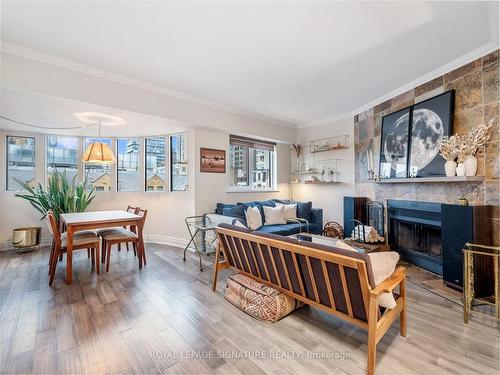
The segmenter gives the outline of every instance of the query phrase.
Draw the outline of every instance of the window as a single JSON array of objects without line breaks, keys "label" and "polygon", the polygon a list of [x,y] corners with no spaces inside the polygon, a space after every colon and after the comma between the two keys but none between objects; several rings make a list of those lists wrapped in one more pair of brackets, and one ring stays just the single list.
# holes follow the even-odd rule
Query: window
[{"label": "window", "polygon": [[187,134],[181,134],[179,135],[175,135],[170,137],[170,158],[171,166],[170,164],[171,178],[171,191],[185,191],[187,187],[188,182],[187,161]]},{"label": "window", "polygon": [[155,138],[149,138],[145,139],[145,146],[146,170],[145,181],[146,191],[165,191],[166,187],[166,158],[165,137],[157,137]]},{"label": "window", "polygon": [[77,165],[78,138],[76,137],[52,136],[47,136],[47,171],[49,180],[54,171],[58,171],[62,173],[66,173],[66,175],[70,181],[78,174]]},{"label": "window", "polygon": [[[85,177],[86,189],[90,191],[93,187],[97,191],[111,191],[111,169],[110,165],[94,164],[85,163]],[[85,138],[85,150],[87,149],[88,145],[95,142],[99,142],[108,144],[112,150],[112,140],[108,138]]]},{"label": "window", "polygon": [[117,191],[124,191],[126,192],[139,191],[139,163],[140,139],[117,139],[116,144],[117,142]]},{"label": "window", "polygon": [[24,182],[33,187],[35,186],[35,138],[31,137],[7,136],[7,149],[6,156],[7,162],[6,185],[6,189],[11,191],[20,190],[21,186],[14,180],[14,178]]},{"label": "window", "polygon": [[252,189],[268,189],[273,187],[273,173],[275,153],[275,144],[273,143],[241,137],[234,136],[230,136],[230,145],[229,156],[231,180],[231,184],[236,187],[246,187]]}]

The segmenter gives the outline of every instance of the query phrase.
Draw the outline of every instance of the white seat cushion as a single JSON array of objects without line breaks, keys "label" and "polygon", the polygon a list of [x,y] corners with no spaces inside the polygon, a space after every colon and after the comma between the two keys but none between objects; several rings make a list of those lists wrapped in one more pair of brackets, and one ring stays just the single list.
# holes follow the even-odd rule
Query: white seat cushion
[{"label": "white seat cushion", "polygon": [[106,230],[104,230],[99,233],[102,238],[107,241],[122,240],[124,241],[136,239],[139,237],[137,235],[130,230],[118,227],[117,228],[113,228]]},{"label": "white seat cushion", "polygon": [[[79,231],[74,234],[73,239],[73,246],[82,246],[88,244],[92,244],[98,241],[99,241],[99,237],[92,231]],[[67,233],[65,232],[61,234],[61,247],[65,248],[67,245]]]}]

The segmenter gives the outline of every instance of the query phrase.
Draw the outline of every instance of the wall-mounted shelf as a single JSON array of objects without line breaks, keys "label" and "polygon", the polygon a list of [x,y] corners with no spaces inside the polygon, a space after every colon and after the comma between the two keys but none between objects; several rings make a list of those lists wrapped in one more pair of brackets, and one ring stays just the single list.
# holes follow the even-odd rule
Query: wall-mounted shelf
[{"label": "wall-mounted shelf", "polygon": [[305,181],[304,184],[324,185],[337,184],[341,183],[338,181],[324,181],[316,180],[314,181]]},{"label": "wall-mounted shelf", "polygon": [[484,181],[484,176],[457,176],[453,177],[434,177],[398,178],[375,180],[371,180],[376,183],[381,184],[406,183],[438,183],[465,182]]},{"label": "wall-mounted shelf", "polygon": [[337,136],[333,136],[325,138],[317,139],[309,141],[309,147],[310,153],[315,153],[331,151],[340,150],[344,150],[349,148],[348,143],[348,135],[341,135]]}]

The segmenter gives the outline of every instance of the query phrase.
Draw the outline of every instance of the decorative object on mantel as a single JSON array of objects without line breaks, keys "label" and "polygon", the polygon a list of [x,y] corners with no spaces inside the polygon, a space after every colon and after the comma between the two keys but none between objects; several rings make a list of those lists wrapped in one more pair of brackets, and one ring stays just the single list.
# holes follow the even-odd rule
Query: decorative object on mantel
[{"label": "decorative object on mantel", "polygon": [[451,134],[453,125],[454,99],[454,91],[451,90],[416,104],[411,107],[411,134],[409,144],[408,169],[412,177],[420,177],[443,176],[445,160],[439,154],[440,143],[443,137]]},{"label": "decorative object on mantel", "polygon": [[456,174],[457,164],[455,161],[458,156],[459,151],[459,147],[462,141],[460,136],[457,134],[450,136],[444,136],[440,143],[440,155],[446,160],[445,165],[445,172],[447,177],[454,177]]},{"label": "decorative object on mantel", "polygon": [[438,155],[441,141],[444,136],[449,136],[452,131],[454,103],[454,91],[450,90],[434,97],[382,117],[382,125],[380,151],[380,161],[379,174],[381,179],[396,178],[405,178],[409,177],[416,178],[436,176],[443,176],[443,168],[445,160]]},{"label": "decorative object on mantel", "polygon": [[477,159],[475,155],[478,149],[486,144],[490,138],[489,131],[494,124],[494,118],[487,124],[482,124],[473,128],[463,137],[461,137],[462,141],[459,146],[458,155],[458,162],[464,164],[464,172],[465,176],[475,176],[477,171]]},{"label": "decorative object on mantel", "polygon": [[410,115],[411,106],[383,117],[382,122],[381,138],[380,157],[379,174],[382,179],[393,178],[403,178],[408,176],[407,169],[408,165],[407,160],[408,155]]},{"label": "decorative object on mantel", "polygon": [[464,197],[462,197],[458,199],[458,204],[461,206],[468,206],[468,200]]}]

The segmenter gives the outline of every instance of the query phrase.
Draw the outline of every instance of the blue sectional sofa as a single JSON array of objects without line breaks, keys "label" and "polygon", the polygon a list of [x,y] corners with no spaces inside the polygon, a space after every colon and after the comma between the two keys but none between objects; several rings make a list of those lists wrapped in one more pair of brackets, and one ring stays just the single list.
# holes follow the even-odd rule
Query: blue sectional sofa
[{"label": "blue sectional sofa", "polygon": [[286,224],[272,225],[264,225],[256,231],[286,236],[307,231],[314,234],[321,234],[323,226],[323,210],[318,208],[312,208],[312,202],[301,202],[286,200],[282,200],[274,199],[276,200],[256,201],[244,203],[231,204],[217,203],[215,213],[219,215],[229,216],[239,220],[243,223],[247,222],[244,214],[245,210],[248,206],[258,206],[261,210],[261,215],[264,216],[261,206],[275,206],[276,202],[284,204],[297,204],[297,217],[307,220],[308,224],[304,223],[290,222]]}]

